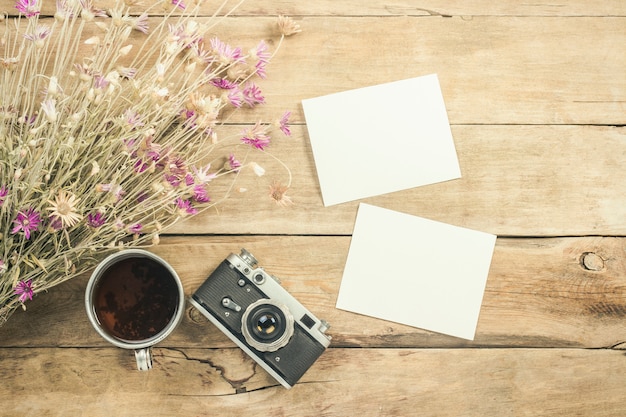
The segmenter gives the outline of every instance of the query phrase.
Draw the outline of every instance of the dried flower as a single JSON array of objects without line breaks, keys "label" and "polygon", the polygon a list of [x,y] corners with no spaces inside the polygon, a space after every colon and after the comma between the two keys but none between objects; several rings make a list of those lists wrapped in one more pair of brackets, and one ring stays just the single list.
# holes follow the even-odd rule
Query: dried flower
[{"label": "dried flower", "polygon": [[266,102],[259,87],[253,82],[248,82],[242,91],[242,97],[245,103],[250,107],[254,107],[258,104],[262,104]]},{"label": "dried flower", "polygon": [[40,12],[37,6],[37,0],[18,0],[15,7],[19,12],[25,15],[25,17],[30,18],[36,16],[40,14]]},{"label": "dried flower", "polygon": [[140,223],[135,223],[128,226],[128,229],[129,233],[134,234],[140,234],[143,229],[143,225]]},{"label": "dried flower", "polygon": [[94,228],[98,228],[102,226],[106,223],[106,219],[103,213],[99,212],[94,212],[96,213],[91,213],[87,215],[87,223],[90,227]]},{"label": "dried flower", "polygon": [[234,154],[230,154],[227,162],[225,168],[232,171],[237,172],[239,171],[242,165],[240,161],[236,158]]},{"label": "dried flower", "polygon": [[16,285],[14,290],[14,294],[19,296],[19,301],[22,303],[27,300],[32,300],[34,293],[32,279],[27,281],[18,281],[17,285]]},{"label": "dried flower", "polygon": [[46,118],[48,122],[53,123],[57,122],[56,100],[54,99],[48,99],[41,103],[41,108],[44,113]]},{"label": "dried flower", "polygon": [[197,214],[197,209],[195,209],[192,205],[191,201],[182,199],[183,198],[177,198],[175,202],[177,208],[180,215],[184,217],[191,215]]},{"label": "dried flower", "polygon": [[47,209],[50,213],[50,217],[59,219],[63,227],[72,227],[78,223],[82,219],[82,215],[77,210],[77,203],[81,200],[70,192],[60,190],[55,197],[54,201],[48,200],[47,202],[51,205]]},{"label": "dried flower", "polygon": [[291,136],[290,126],[288,125],[289,117],[291,116],[291,112],[290,111],[286,111],[282,116],[276,123],[277,127],[287,136]]},{"label": "dried flower", "polygon": [[277,205],[285,207],[291,205],[293,203],[290,197],[285,194],[290,187],[283,185],[279,181],[274,181],[270,187],[270,191],[269,196],[274,200]]},{"label": "dried flower", "polygon": [[8,195],[8,190],[5,185],[2,185],[0,188],[0,207],[3,205],[7,195]]},{"label": "dried flower", "polygon": [[282,15],[278,15],[278,24],[279,32],[284,36],[290,36],[301,32],[300,26],[290,17]]},{"label": "dried flower", "polygon": [[40,225],[41,221],[40,213],[31,207],[30,208],[24,209],[18,212],[16,217],[13,221],[14,226],[11,231],[12,234],[16,234],[22,232],[27,240],[31,238],[31,232],[36,231]]},{"label": "dried flower", "polygon": [[267,133],[267,127],[262,125],[258,121],[253,127],[249,128],[243,130],[242,142],[246,144],[250,145],[258,149],[263,150],[270,144],[270,138]]},{"label": "dried flower", "polygon": [[[261,121],[244,129],[242,135],[221,134],[222,125],[242,106],[253,108],[266,102],[257,80],[267,77],[269,61],[281,44],[284,34],[278,42],[258,41],[244,48],[226,43],[215,37],[205,39],[207,28],[215,27],[208,17],[200,24],[195,18],[207,11],[199,9],[201,2],[165,1],[160,4],[169,7],[161,18],[141,11],[130,13],[128,6],[132,0],[115,0],[108,14],[94,6],[93,0],[57,0],[53,19],[40,17],[41,0],[16,0],[17,17],[2,15],[0,25],[4,25],[0,51],[0,157],[0,309],[0,326],[14,309],[37,293],[91,270],[108,252],[122,248],[158,244],[160,235],[180,219],[207,210],[241,188],[232,186],[237,177],[228,172],[264,176],[265,170],[259,164],[248,162],[253,171],[243,171],[244,164],[233,156],[236,150],[247,143],[246,158],[254,152],[264,159],[272,129],[289,132],[288,113],[271,123]],[[85,52],[84,44],[90,45],[96,53]],[[285,30],[295,30],[293,25],[285,24]],[[289,201],[282,190],[281,202]]]},{"label": "dried flower", "polygon": [[24,37],[26,39],[33,42],[37,48],[42,48],[44,45],[44,40],[47,39],[51,32],[50,27],[43,25],[37,25],[33,31],[33,32],[25,34]]}]

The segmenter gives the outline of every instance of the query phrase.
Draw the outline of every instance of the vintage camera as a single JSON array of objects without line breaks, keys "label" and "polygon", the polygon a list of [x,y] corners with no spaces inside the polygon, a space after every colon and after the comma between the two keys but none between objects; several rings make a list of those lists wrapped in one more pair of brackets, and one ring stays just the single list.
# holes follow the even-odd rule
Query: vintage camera
[{"label": "vintage camera", "polygon": [[324,333],[329,327],[328,323],[317,318],[286,291],[275,278],[256,265],[257,261],[251,253],[242,248],[240,255],[231,253],[206,280],[191,297],[190,302],[196,308],[286,388],[291,388],[311,366],[330,344],[330,337]]}]

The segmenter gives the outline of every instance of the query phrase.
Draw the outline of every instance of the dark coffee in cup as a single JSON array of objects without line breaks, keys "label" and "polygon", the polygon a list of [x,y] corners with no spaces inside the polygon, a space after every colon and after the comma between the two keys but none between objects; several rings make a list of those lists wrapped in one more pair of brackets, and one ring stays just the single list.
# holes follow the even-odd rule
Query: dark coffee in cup
[{"label": "dark coffee in cup", "polygon": [[149,339],[165,329],[170,322],[175,317],[179,301],[179,294],[177,282],[170,272],[164,266],[150,258],[142,257],[130,257],[121,260],[109,266],[102,274],[93,292],[93,305],[97,318],[104,330],[114,337],[126,341],[139,341]]},{"label": "dark coffee in cup", "polygon": [[176,327],[183,318],[185,302],[182,284],[176,272],[165,260],[150,252],[140,249],[124,249],[105,258],[94,270],[87,284],[85,292],[85,306],[89,320],[97,332],[110,343],[121,348],[134,350],[138,370],[147,370],[152,368],[151,347],[165,339]]}]

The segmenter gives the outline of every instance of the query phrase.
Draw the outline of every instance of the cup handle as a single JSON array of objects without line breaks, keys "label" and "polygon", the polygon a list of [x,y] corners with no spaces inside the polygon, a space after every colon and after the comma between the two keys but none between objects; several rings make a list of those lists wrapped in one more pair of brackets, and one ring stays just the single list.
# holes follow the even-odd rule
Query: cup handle
[{"label": "cup handle", "polygon": [[134,351],[138,370],[142,371],[146,371],[152,369],[152,361],[151,346],[146,348],[138,349]]}]

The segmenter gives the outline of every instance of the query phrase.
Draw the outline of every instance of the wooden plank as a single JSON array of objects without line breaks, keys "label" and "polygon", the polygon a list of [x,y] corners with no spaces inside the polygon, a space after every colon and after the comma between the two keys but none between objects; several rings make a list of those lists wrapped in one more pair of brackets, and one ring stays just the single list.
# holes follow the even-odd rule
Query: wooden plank
[{"label": "wooden plank", "polygon": [[[445,0],[436,2],[408,0],[399,0],[389,3],[372,0],[348,0],[339,2],[331,0],[321,0],[314,2],[294,2],[290,0],[245,1],[236,11],[234,15],[245,16],[262,16],[279,13],[300,16],[304,15],[353,16],[394,16],[398,15],[415,16],[562,16],[626,16],[626,5],[620,0],[607,0],[590,5],[588,0],[556,1],[545,3],[520,2],[512,0],[502,1],[495,3],[488,0]],[[211,14],[222,4],[222,0],[206,0],[202,8],[203,14]],[[13,6],[14,2],[10,0],[1,0],[0,9],[14,14]],[[43,13],[50,14],[54,13],[54,2],[43,1]],[[107,10],[116,3],[112,0],[94,2],[97,6]],[[226,9],[231,9],[239,2],[235,0],[228,0]],[[133,11],[142,11],[142,7],[133,7]],[[151,1],[144,4],[155,3]]]},{"label": "wooden plank", "polygon": [[[236,123],[252,123],[259,118],[272,120],[288,109],[293,110],[294,123],[303,123],[300,100],[340,91],[433,73],[438,73],[451,124],[597,124],[620,125],[626,124],[626,35],[626,17],[579,17],[574,18],[542,17],[486,17],[439,19],[416,19],[405,17],[363,17],[358,19],[335,17],[307,17],[300,20],[304,32],[288,40],[269,67],[268,78],[261,83],[267,103],[253,112],[237,112],[229,121]],[[224,20],[207,37],[217,35],[247,50],[264,38],[275,43],[275,18],[242,18]],[[128,43],[137,43],[143,38],[136,34]],[[90,47],[81,52],[86,57],[93,55]],[[101,31],[92,27],[86,37]]]},{"label": "wooden plank", "polygon": [[[626,128],[576,126],[453,126],[452,131],[462,172],[462,179],[361,200],[368,203],[457,225],[501,235],[539,236],[570,235],[622,235],[626,233],[626,168],[622,162],[626,157]],[[266,176],[259,178],[247,170],[234,187],[248,189],[245,193],[234,192],[228,200],[207,212],[188,220],[171,230],[175,233],[212,233],[229,234],[252,233],[285,234],[351,234],[359,202],[354,202],[328,207],[323,206],[315,166],[306,130],[296,125],[291,139],[279,139],[267,150],[286,163],[293,172],[293,184],[288,193],[295,204],[281,209],[269,197],[269,186],[275,178],[285,183],[287,177],[284,169],[270,158],[255,154],[249,157],[266,168]],[[385,169],[387,162],[381,161],[374,169]]]},{"label": "wooden plank", "polygon": [[[190,295],[230,252],[238,252],[241,247],[249,249],[269,272],[281,278],[283,286],[315,314],[331,323],[332,347],[559,347],[598,348],[614,346],[624,343],[623,321],[626,314],[626,262],[624,256],[625,238],[498,239],[484,297],[475,340],[471,342],[335,309],[335,304],[350,241],[350,237],[273,237],[261,236],[237,237],[205,236],[167,238],[154,251],[169,261],[181,277],[186,294]],[[20,310],[0,330],[0,347],[50,346],[108,346],[93,329],[85,317],[83,296],[87,277],[73,280],[36,297],[25,312]],[[235,346],[194,309],[188,306],[183,322],[161,345],[166,347],[213,348]],[[419,264],[406,271],[419,277]]]},{"label": "wooden plank", "polygon": [[562,349],[329,349],[290,391],[282,388],[236,349],[155,349],[155,368],[143,373],[133,369],[132,353],[113,348],[99,349],[42,349],[0,349],[2,359],[0,398],[5,415],[36,416],[66,415],[111,416],[195,415],[202,409],[204,414],[298,416],[405,416],[418,414],[422,416],[484,416],[488,415],[543,416],[616,416],[626,414],[626,395],[622,386],[626,365],[621,351]]}]

